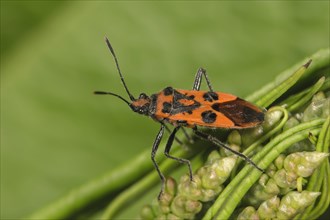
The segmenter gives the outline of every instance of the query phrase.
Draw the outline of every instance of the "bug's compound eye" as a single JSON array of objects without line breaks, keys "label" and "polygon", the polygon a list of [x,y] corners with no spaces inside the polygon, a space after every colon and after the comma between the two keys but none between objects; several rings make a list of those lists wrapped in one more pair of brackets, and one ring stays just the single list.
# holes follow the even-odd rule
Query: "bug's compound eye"
[{"label": "bug's compound eye", "polygon": [[147,99],[149,97],[144,93],[142,93],[139,95],[139,99]]}]

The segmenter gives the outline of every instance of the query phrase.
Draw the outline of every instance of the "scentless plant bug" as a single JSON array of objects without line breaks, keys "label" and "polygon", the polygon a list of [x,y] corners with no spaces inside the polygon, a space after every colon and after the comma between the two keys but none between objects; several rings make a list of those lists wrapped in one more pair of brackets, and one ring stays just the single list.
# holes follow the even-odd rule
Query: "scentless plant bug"
[{"label": "scentless plant bug", "polygon": [[[189,160],[172,156],[170,152],[172,144],[179,129],[185,127],[192,128],[194,134],[200,138],[209,141],[217,146],[222,147],[228,150],[242,158],[259,170],[263,172],[252,160],[243,154],[234,150],[211,135],[198,130],[198,127],[217,128],[239,129],[255,127],[264,121],[264,111],[256,106],[236,96],[230,94],[219,92],[215,92],[212,87],[205,70],[201,68],[198,69],[193,85],[192,90],[175,89],[171,87],[167,87],[158,93],[149,96],[142,92],[137,99],[130,93],[121,72],[117,58],[108,38],[105,38],[106,43],[113,57],[122,83],[129,97],[130,101],[117,94],[111,92],[95,91],[94,93],[100,95],[110,95],[115,96],[124,101],[134,112],[148,116],[161,124],[160,129],[153,144],[151,155],[151,159],[159,175],[162,182],[162,187],[158,198],[160,199],[165,186],[165,178],[160,170],[155,158],[156,153],[168,123],[175,126],[169,137],[166,145],[164,153],[167,157],[187,165],[189,169],[190,180],[192,181],[192,168]],[[204,75],[209,91],[200,91],[201,82]]]}]

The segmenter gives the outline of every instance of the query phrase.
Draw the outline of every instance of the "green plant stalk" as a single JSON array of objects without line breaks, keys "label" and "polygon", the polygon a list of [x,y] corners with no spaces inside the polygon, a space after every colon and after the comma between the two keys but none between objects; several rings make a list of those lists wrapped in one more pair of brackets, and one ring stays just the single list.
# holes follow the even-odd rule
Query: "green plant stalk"
[{"label": "green plant stalk", "polygon": [[[330,130],[330,118],[329,116],[323,125],[322,129],[318,138],[318,141],[316,145],[316,151],[328,153],[329,142],[329,138],[326,138],[330,136],[329,132]],[[306,190],[311,191],[316,191],[321,188],[321,183],[318,182],[322,182],[322,175],[319,178],[318,173],[320,172],[315,172],[315,176],[314,174],[311,176],[308,184]],[[325,169],[325,167],[321,166],[320,170],[321,174],[322,174],[322,168]],[[324,161],[323,164],[324,164],[329,161]]]},{"label": "green plant stalk", "polygon": [[[278,144],[285,141],[293,135],[303,131],[308,134],[307,130],[320,125],[325,121],[322,119],[318,119],[313,121],[306,123],[301,124],[286,131],[280,135],[276,137],[264,147],[264,149],[256,155],[253,159],[253,161],[258,163],[262,158],[265,158],[268,152],[272,151],[278,147],[283,146]],[[238,174],[229,184],[219,196],[215,202],[209,209],[205,215],[203,219],[205,220],[213,218],[225,201],[225,200],[232,192],[237,185],[245,186],[241,183],[245,176],[250,175],[251,171],[254,168],[247,165]],[[259,163],[258,166],[262,168],[266,168],[268,166],[265,164],[269,164],[273,161],[267,161],[267,163]],[[278,156],[282,151],[276,151]],[[257,173],[259,177],[262,174],[258,172]]]},{"label": "green plant stalk", "polygon": [[[302,61],[281,73],[277,76],[275,80],[267,84],[260,89],[250,95],[245,99],[253,103],[257,103],[260,99],[265,101],[260,101],[262,105],[259,105],[266,107],[264,103],[268,103],[272,101],[270,100],[264,100],[264,96],[272,92],[276,87],[282,83],[288,78],[300,67],[307,62],[307,58]],[[315,78],[317,74],[315,74],[323,69],[328,68],[329,68],[330,64],[329,65],[330,55],[330,48],[325,48],[327,49],[321,49],[311,56],[311,58],[313,61],[311,65],[305,72],[301,80],[303,81],[307,81],[311,79],[309,78]]]},{"label": "green plant stalk", "polygon": [[[121,166],[99,178],[92,181],[80,187],[73,190],[63,197],[53,203],[31,215],[29,219],[64,219],[82,211],[86,207],[103,197],[124,188],[149,171],[154,170],[151,161],[145,159],[150,157],[150,150],[146,150],[138,156],[129,162],[127,162]],[[185,152],[182,148],[174,148],[172,153],[180,153]],[[159,161],[163,160],[164,156],[160,155],[157,159]]]},{"label": "green plant stalk", "polygon": [[[292,107],[291,106],[298,102],[302,99],[307,95],[311,94],[313,92],[311,91],[315,89],[316,84],[313,85],[313,86],[300,92],[297,94],[291,96],[287,98],[287,99],[277,105],[283,106],[284,105],[288,106],[288,110],[291,111],[296,111],[297,108],[292,109]],[[329,89],[330,87],[330,78],[328,77],[327,77],[322,85],[318,90],[319,91],[324,91]],[[316,90],[315,94],[317,92]]]},{"label": "green plant stalk", "polygon": [[314,208],[311,213],[309,213],[308,219],[316,219],[325,212],[325,211],[329,206],[330,202],[329,187],[330,181],[330,177],[329,173],[330,173],[329,163],[330,162],[326,163],[326,168],[325,177],[323,183],[321,192],[322,192],[321,196],[318,202],[318,205],[314,207]]},{"label": "green plant stalk", "polygon": [[[113,219],[118,212],[126,206],[123,205],[126,205],[131,202],[142,194],[148,189],[149,189],[159,182],[160,182],[160,179],[157,172],[153,171],[154,172],[151,172],[145,177],[138,182],[134,184],[129,188],[124,191],[118,196],[108,205],[101,218],[102,220]],[[160,169],[163,170],[171,171],[172,170],[180,164],[176,161],[172,160],[166,160],[160,165]],[[176,154],[173,154],[177,157],[186,157],[187,153],[184,151],[180,151]],[[202,156],[202,152],[195,157],[196,159],[201,161],[200,158],[197,158]]]},{"label": "green plant stalk", "polygon": [[295,71],[293,75],[292,75],[286,80],[282,83],[278,85],[272,90],[256,101],[256,104],[259,106],[267,107],[271,104],[289,89],[298,81],[305,72],[309,65],[311,61],[310,59],[306,64],[302,65],[297,71]]},{"label": "green plant stalk", "polygon": [[312,86],[312,87],[308,92],[308,93],[303,96],[303,97],[293,104],[288,106],[288,111],[291,112],[297,111],[300,108],[305,104],[312,98],[315,93],[317,93],[324,83],[325,81],[325,77],[321,77],[316,84]]}]

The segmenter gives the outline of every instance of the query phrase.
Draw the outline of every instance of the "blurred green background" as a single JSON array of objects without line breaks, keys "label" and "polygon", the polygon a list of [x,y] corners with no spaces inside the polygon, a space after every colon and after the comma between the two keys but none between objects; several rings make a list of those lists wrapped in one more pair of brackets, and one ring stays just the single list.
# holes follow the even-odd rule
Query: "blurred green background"
[{"label": "blurred green background", "polygon": [[[113,97],[95,96],[91,93],[95,90],[107,90],[126,96],[116,71],[114,63],[104,43],[104,36],[108,36],[114,46],[129,88],[136,96],[141,92],[154,93],[169,85],[179,88],[191,89],[197,67],[207,68],[213,87],[217,90],[235,94],[244,97],[271,80],[280,72],[321,48],[329,47],[329,1],[279,1],[163,2],[47,1],[1,1],[1,219],[16,219],[30,214],[41,207],[66,194],[69,190],[103,174],[130,159],[144,150],[150,148],[158,129],[159,125],[143,117],[136,115],[121,101]],[[123,217],[137,217],[136,209],[128,209]]]}]

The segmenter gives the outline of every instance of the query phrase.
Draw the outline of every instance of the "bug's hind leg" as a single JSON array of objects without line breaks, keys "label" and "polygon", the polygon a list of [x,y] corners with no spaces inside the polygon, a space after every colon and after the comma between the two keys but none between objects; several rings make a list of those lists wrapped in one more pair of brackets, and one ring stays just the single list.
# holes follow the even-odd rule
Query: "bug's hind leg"
[{"label": "bug's hind leg", "polygon": [[194,142],[194,140],[192,136],[188,133],[184,127],[181,127],[181,129],[183,132],[185,136],[189,143],[193,144]]},{"label": "bug's hind leg", "polygon": [[173,159],[179,162],[187,165],[189,169],[189,175],[191,182],[193,179],[192,170],[191,165],[189,160],[181,158],[178,158],[171,155],[169,153],[171,149],[172,144],[175,137],[176,132],[180,129],[180,126],[176,127],[175,127],[170,136],[167,142],[164,153],[167,158]]},{"label": "bug's hind leg", "polygon": [[219,140],[215,137],[206,133],[202,132],[196,129],[198,128],[196,127],[194,128],[193,129],[194,133],[200,138],[211,142],[216,145],[220,147],[222,147],[231,152],[235,154],[240,157],[260,171],[264,173],[264,170],[257,166],[250,158],[243,154],[239,152],[232,149],[228,146]]},{"label": "bug's hind leg", "polygon": [[152,163],[153,161],[154,166],[156,169],[162,182],[161,190],[158,196],[158,199],[160,199],[163,193],[165,186],[165,178],[161,171],[160,170],[158,165],[155,159],[155,156],[158,149],[158,147],[163,136],[165,128],[165,125],[162,124],[160,129],[153,144],[151,155]]},{"label": "bug's hind leg", "polygon": [[210,92],[214,92],[213,91],[211,84],[209,80],[205,69],[201,68],[199,68],[196,74],[195,79],[192,90],[200,90],[201,83],[203,74],[206,80],[206,82]]}]

